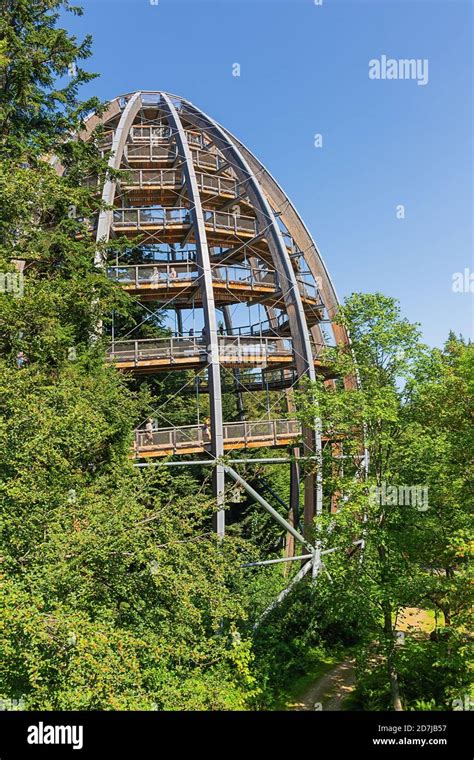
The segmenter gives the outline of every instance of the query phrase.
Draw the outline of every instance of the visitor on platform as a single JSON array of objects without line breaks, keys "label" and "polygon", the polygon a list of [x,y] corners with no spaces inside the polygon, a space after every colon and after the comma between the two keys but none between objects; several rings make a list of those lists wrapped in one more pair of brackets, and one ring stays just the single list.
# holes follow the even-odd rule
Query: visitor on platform
[{"label": "visitor on platform", "polygon": [[148,418],[146,421],[145,426],[145,444],[148,445],[152,445],[153,443],[153,422],[152,418]]},{"label": "visitor on platform", "polygon": [[211,439],[210,422],[210,418],[205,418],[202,428],[203,436],[203,440],[208,443]]},{"label": "visitor on platform", "polygon": [[17,368],[21,369],[22,368],[26,366],[28,362],[28,358],[27,357],[23,351],[19,351],[16,357],[16,360]]}]

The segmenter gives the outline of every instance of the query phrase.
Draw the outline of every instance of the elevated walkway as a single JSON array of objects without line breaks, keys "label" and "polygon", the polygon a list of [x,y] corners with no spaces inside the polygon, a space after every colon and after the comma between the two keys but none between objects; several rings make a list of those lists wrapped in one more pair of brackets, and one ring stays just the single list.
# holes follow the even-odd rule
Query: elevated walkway
[{"label": "elevated walkway", "polygon": [[[190,209],[186,207],[166,208],[138,207],[130,207],[113,210],[112,229],[115,234],[134,237],[140,232],[147,233],[148,239],[155,239],[162,242],[174,243],[183,241],[188,235],[192,240],[193,230]],[[255,217],[245,216],[239,216],[223,211],[219,211],[212,209],[203,209],[205,227],[209,242],[219,245],[235,244],[235,238],[251,240],[256,236],[257,230]]]},{"label": "elevated walkway", "polygon": [[[108,350],[107,358],[122,370],[140,374],[173,370],[199,370],[208,365],[210,358],[210,347],[204,337],[184,336],[131,340],[119,340],[112,343]],[[295,367],[295,360],[291,338],[255,336],[218,336],[219,362],[223,367],[244,369],[255,367],[264,369],[281,370]],[[329,368],[317,355],[317,347],[313,346],[315,370],[327,379],[333,377]],[[282,377],[279,382],[275,382],[274,388],[285,388],[293,383]],[[267,386],[260,381],[252,388],[256,390],[265,390]]]},{"label": "elevated walkway", "polygon": [[[210,429],[205,425],[187,426],[163,428],[148,432],[138,429],[135,433],[133,456],[137,458],[148,457],[164,457],[176,454],[189,454],[210,451]],[[269,420],[254,422],[240,422],[224,423],[224,449],[247,449],[267,446],[278,447],[293,444],[301,435],[301,427],[298,420],[284,419],[282,420]]]},{"label": "elevated walkway", "polygon": [[[173,206],[178,195],[182,194],[186,197],[186,191],[183,174],[180,169],[155,168],[153,169],[130,169],[123,176],[120,182],[121,189],[127,192],[128,199],[132,207],[139,206],[141,199],[145,204],[153,202],[165,206]],[[196,171],[196,181],[205,203],[214,207],[226,205],[233,200],[250,208],[248,199],[242,196],[242,191],[236,180],[228,177]]]},{"label": "elevated walkway", "polygon": [[[200,286],[200,270],[194,261],[171,261],[166,263],[158,262],[152,264],[108,267],[108,276],[122,286],[124,290],[144,301],[153,301],[173,299],[174,304],[183,302],[188,306],[193,298],[195,306],[202,306],[202,296]],[[217,303],[223,304],[242,300],[255,303],[277,302],[283,297],[276,281],[276,275],[273,270],[252,268],[241,266],[217,266],[212,269],[214,296]]]},{"label": "elevated walkway", "polygon": [[[116,341],[109,347],[108,358],[120,369],[144,373],[175,369],[200,369],[209,363],[209,346],[203,337],[188,337],[171,337],[124,341]],[[272,366],[276,368],[293,364],[292,339],[284,339],[232,336],[219,336],[218,341],[220,363],[227,367],[253,367]]]},{"label": "elevated walkway", "polygon": [[[202,306],[202,294],[199,285],[200,271],[194,260],[172,261],[109,267],[107,271],[109,277],[118,283],[127,292],[143,301],[173,300],[174,305],[189,304],[193,299],[195,306]],[[215,303],[219,305],[240,302],[267,304],[280,309],[284,304],[283,295],[277,281],[276,273],[273,269],[234,265],[215,266],[211,269]],[[316,288],[300,281],[299,288],[307,318],[316,322],[323,317],[323,306],[320,302]]]}]

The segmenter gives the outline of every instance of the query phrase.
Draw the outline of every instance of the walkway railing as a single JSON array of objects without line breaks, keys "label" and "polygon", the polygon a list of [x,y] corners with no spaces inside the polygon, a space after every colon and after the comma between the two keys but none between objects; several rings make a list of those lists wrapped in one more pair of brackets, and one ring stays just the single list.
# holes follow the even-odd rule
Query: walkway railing
[{"label": "walkway railing", "polygon": [[191,148],[191,153],[194,166],[198,168],[218,170],[226,163],[225,159],[220,156],[220,155],[203,150]]},{"label": "walkway railing", "polygon": [[[267,420],[254,422],[250,421],[224,423],[223,428],[225,445],[229,448],[238,445],[242,447],[261,444],[277,446],[298,438],[301,434],[301,426],[298,420],[282,419],[284,420]],[[146,430],[142,428],[135,431],[135,450],[137,454],[143,451],[150,451],[177,452],[181,449],[203,448],[211,442],[211,436],[210,427],[206,424],[164,428],[158,428],[155,423],[148,423],[150,429]]]},{"label": "walkway railing", "polygon": [[[123,186],[128,187],[145,187],[154,186],[162,188],[170,187],[173,188],[181,188],[183,181],[183,176],[181,170],[167,169],[134,169],[128,170],[122,181]],[[196,175],[197,183],[200,190],[214,193],[218,196],[220,195],[234,197],[238,195],[237,181],[214,175],[197,172]]]},{"label": "walkway railing", "polygon": [[[107,272],[109,277],[124,286],[141,287],[148,285],[153,286],[168,285],[184,281],[192,281],[199,276],[199,268],[194,260],[178,261],[156,262],[154,265],[144,264],[108,267]],[[212,275],[213,279],[231,289],[233,285],[245,286],[251,289],[259,289],[263,287],[276,288],[276,274],[274,270],[254,268],[237,265],[212,267]]]},{"label": "walkway railing", "polygon": [[[164,360],[174,361],[186,359],[207,362],[210,348],[204,336],[182,336],[132,340],[119,340],[112,343],[108,350],[108,360],[118,363],[127,363],[132,362],[136,365],[145,362]],[[272,358],[276,359],[292,356],[292,342],[290,338],[280,338],[276,340],[272,338],[245,336],[218,336],[219,359],[225,363],[226,359],[230,361],[240,361],[244,363],[264,363]]]},{"label": "walkway railing", "polygon": [[230,230],[236,233],[241,232],[247,232],[256,235],[257,230],[256,225],[256,221],[253,217],[239,216],[224,212],[207,210],[203,210],[205,225],[215,230],[220,229]]},{"label": "walkway railing", "polygon": [[144,264],[108,267],[107,271],[108,277],[125,286],[132,286],[137,287],[148,285],[165,285],[168,283],[185,280],[186,281],[192,281],[198,277],[199,271],[196,262],[192,260],[187,261],[159,262],[152,265]]},{"label": "walkway railing", "polygon": [[[116,363],[133,363],[138,366],[144,362],[167,360],[171,363],[187,359],[191,363],[208,361],[210,348],[204,336],[191,336],[187,335],[156,338],[129,340],[114,340],[108,348],[108,359]],[[275,363],[280,359],[286,363],[293,352],[291,337],[279,337],[231,335],[218,335],[219,360],[224,363],[237,361],[246,364],[263,365]],[[331,347],[324,344],[311,342],[314,359],[320,359],[325,349]]]},{"label": "walkway railing", "polygon": [[263,287],[261,286],[276,288],[277,284],[276,272],[274,270],[255,268],[237,265],[228,265],[224,266],[216,266],[212,267],[212,276],[214,280],[224,283],[229,287],[235,284],[245,285],[253,289]]},{"label": "walkway railing", "polygon": [[183,179],[181,171],[170,169],[133,169],[127,171],[122,180],[122,184],[126,187],[135,186],[141,187],[148,186],[172,187],[181,186]]},{"label": "walkway railing", "polygon": [[147,142],[151,140],[169,140],[172,134],[171,129],[168,125],[162,124],[156,125],[133,125],[130,131],[130,137],[135,142]]},{"label": "walkway railing", "polygon": [[224,177],[207,174],[198,171],[196,174],[197,183],[200,190],[206,191],[210,191],[214,192],[218,195],[229,195],[235,198],[238,194],[238,189],[236,181]]},{"label": "walkway railing", "polygon": [[163,145],[157,142],[147,142],[145,143],[126,143],[124,150],[124,154],[129,162],[138,161],[173,161],[177,154],[175,145]]},{"label": "walkway railing", "polygon": [[175,208],[169,209],[147,207],[143,208],[127,208],[114,210],[113,215],[113,224],[116,228],[133,226],[138,228],[152,225],[165,228],[168,226],[187,224],[188,226],[191,222],[190,211],[186,208]]},{"label": "walkway railing", "polygon": [[[140,228],[154,226],[165,229],[179,225],[189,225],[191,221],[190,210],[186,208],[162,208],[145,207],[141,208],[127,208],[113,210],[113,225],[115,229],[130,227]],[[253,217],[239,216],[229,213],[211,210],[204,210],[204,219],[206,228],[216,231],[221,230],[230,231],[234,233],[245,232],[256,235],[256,221]]]},{"label": "walkway railing", "polygon": [[[283,312],[276,316],[274,322],[266,319],[251,325],[235,326],[232,328],[234,334],[239,334],[244,335],[248,334],[253,335],[263,335],[269,337],[282,335],[282,330],[289,329],[288,315]],[[335,348],[333,344],[320,343],[316,344],[318,348],[318,353],[324,348]],[[318,303],[312,307],[323,309],[325,305]]]},{"label": "walkway railing", "polygon": [[[130,161],[163,161],[172,160],[177,157],[176,146],[172,143],[163,143],[158,141],[149,140],[141,142],[127,143],[125,147],[125,156]],[[220,169],[226,162],[220,155],[204,150],[199,147],[194,147],[191,140],[191,151],[194,164],[196,168],[216,170]],[[102,150],[107,150],[106,145]]]},{"label": "walkway railing", "polygon": [[[160,125],[133,125],[130,131],[130,136],[133,142],[148,142],[167,141],[171,139],[172,135],[172,129],[167,125],[162,124]],[[190,145],[196,145],[202,148],[203,142],[203,135],[187,130],[185,130],[186,137]]]}]

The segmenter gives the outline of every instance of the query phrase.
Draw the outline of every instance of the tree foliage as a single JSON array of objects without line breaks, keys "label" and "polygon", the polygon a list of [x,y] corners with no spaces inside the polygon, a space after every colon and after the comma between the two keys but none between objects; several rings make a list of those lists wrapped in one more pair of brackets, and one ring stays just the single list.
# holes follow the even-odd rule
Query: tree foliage
[{"label": "tree foliage", "polygon": [[[344,456],[336,466],[327,449],[325,465],[332,488],[339,496],[339,512],[321,517],[327,546],[346,546],[345,552],[328,555],[327,564],[334,581],[329,589],[321,584],[321,601],[337,621],[342,611],[365,622],[360,632],[360,692],[367,707],[401,709],[425,698],[445,710],[462,688],[469,689],[469,618],[471,603],[468,556],[472,549],[472,389],[473,346],[451,335],[443,350],[429,349],[420,342],[417,327],[401,317],[397,303],[387,296],[356,294],[349,298],[339,315],[349,332],[360,378],[359,388],[318,384],[310,394],[302,393],[299,406],[303,421],[320,412],[325,432],[339,440],[339,450]],[[397,633],[402,612],[411,607],[435,612],[435,631],[422,642],[400,645]],[[353,358],[339,351],[328,357],[341,377],[347,372]],[[419,662],[439,673],[437,680],[419,675]],[[456,668],[449,666],[449,658],[457,658]],[[354,550],[356,540],[363,540],[362,548]],[[378,678],[375,693],[371,683]]]},{"label": "tree foliage", "polygon": [[[132,467],[129,457],[134,425],[150,400],[146,393],[139,394],[106,362],[103,341],[97,338],[97,323],[107,326],[111,311],[133,317],[133,303],[94,265],[95,243],[89,220],[100,210],[100,201],[85,180],[92,175],[106,176],[106,166],[98,151],[100,132],[86,143],[80,138],[84,115],[99,103],[78,101],[77,87],[91,78],[78,65],[89,53],[90,39],[80,42],[56,25],[59,11],[70,4],[45,0],[34,2],[2,2],[2,109],[0,115],[0,147],[3,159],[0,171],[0,270],[22,288],[7,288],[0,296],[0,336],[1,470],[3,600],[1,690],[3,699],[20,699],[30,709],[236,709],[246,707],[257,688],[251,672],[251,643],[235,633],[248,614],[240,588],[239,539],[219,543],[211,529],[214,507],[207,481],[155,471],[149,477]],[[63,171],[47,160],[57,155]],[[56,80],[73,73],[62,88]]]}]

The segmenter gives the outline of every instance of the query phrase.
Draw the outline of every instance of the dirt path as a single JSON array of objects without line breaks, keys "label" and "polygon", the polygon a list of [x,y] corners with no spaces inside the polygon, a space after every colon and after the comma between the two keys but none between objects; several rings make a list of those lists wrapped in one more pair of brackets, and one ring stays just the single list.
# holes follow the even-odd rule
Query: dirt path
[{"label": "dirt path", "polygon": [[299,711],[310,711],[325,710],[340,711],[343,700],[351,693],[355,686],[355,665],[353,659],[348,659],[337,665],[325,675],[316,681],[301,697],[299,701],[289,704],[287,709]]},{"label": "dirt path", "polygon": [[[348,659],[335,666],[323,676],[314,682],[299,699],[287,704],[286,709],[298,711],[317,711],[321,710],[341,711],[343,702],[346,698],[355,688],[355,664],[353,659]],[[435,624],[427,611],[419,608],[407,608],[400,610],[396,625],[397,631],[413,636],[428,636]]]}]

